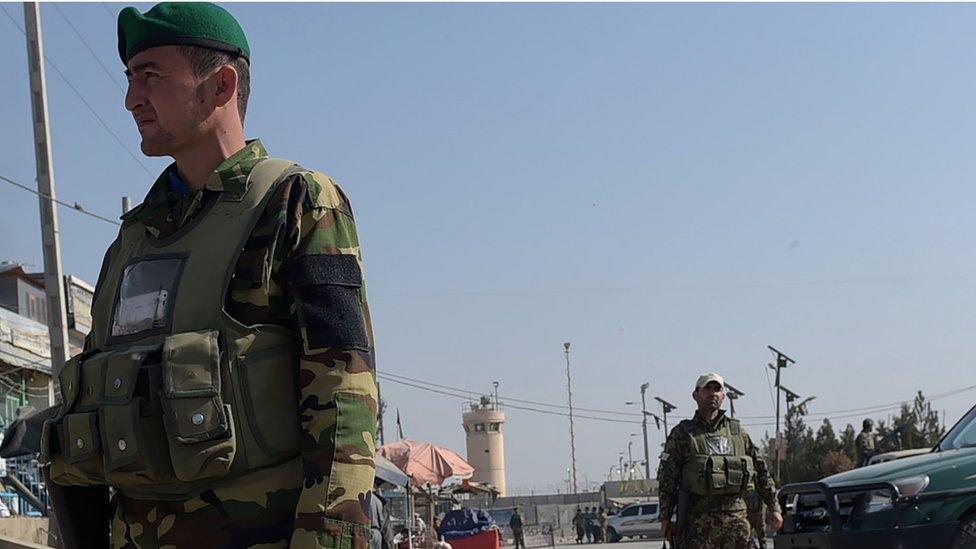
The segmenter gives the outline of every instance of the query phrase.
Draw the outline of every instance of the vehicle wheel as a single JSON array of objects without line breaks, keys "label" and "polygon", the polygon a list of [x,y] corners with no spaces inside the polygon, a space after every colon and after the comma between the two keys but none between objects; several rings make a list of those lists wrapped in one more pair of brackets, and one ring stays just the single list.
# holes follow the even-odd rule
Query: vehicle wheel
[{"label": "vehicle wheel", "polygon": [[961,521],[958,531],[949,549],[976,549],[976,514],[971,514]]},{"label": "vehicle wheel", "polygon": [[614,543],[618,542],[621,538],[614,529],[611,527],[607,529],[607,535],[609,543]]}]

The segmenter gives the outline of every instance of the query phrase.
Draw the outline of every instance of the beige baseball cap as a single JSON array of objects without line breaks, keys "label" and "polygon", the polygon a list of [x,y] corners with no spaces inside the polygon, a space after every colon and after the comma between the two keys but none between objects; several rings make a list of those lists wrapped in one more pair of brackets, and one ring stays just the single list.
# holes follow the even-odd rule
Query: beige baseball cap
[{"label": "beige baseball cap", "polygon": [[724,388],[725,386],[725,382],[723,377],[717,373],[711,372],[700,376],[697,381],[696,388],[702,388],[710,382],[714,381]]}]

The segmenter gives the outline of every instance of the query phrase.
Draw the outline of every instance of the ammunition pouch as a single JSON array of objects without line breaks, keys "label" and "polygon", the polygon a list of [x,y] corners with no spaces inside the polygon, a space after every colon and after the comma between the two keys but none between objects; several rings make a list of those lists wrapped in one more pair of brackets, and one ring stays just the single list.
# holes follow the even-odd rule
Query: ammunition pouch
[{"label": "ammunition pouch", "polygon": [[85,353],[66,362],[59,375],[63,400],[59,413],[45,422],[41,442],[42,459],[51,461],[50,480],[68,486],[112,485],[133,497],[169,499],[199,492],[224,477],[278,463],[297,454],[300,435],[293,369],[297,352],[294,346],[278,347],[263,361],[249,361],[247,356],[227,357],[217,330],[173,334],[157,344],[134,344],[129,347]]},{"label": "ammunition pouch", "polygon": [[755,484],[755,470],[752,458],[747,456],[701,455],[694,455],[685,464],[682,470],[682,487],[695,495],[704,496],[741,494],[754,488]]}]

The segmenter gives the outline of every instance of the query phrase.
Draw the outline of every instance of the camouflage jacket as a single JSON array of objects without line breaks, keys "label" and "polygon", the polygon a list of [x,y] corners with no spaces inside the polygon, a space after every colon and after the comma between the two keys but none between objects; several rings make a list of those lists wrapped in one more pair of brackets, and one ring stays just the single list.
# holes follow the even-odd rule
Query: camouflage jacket
[{"label": "camouflage jacket", "polygon": [[[661,455],[657,475],[659,486],[660,512],[662,516],[669,516],[677,510],[677,499],[682,467],[692,453],[692,440],[683,425],[679,424],[672,429],[667,438],[664,450]],[[748,435],[743,430],[746,440],[746,453],[753,459],[756,472],[756,490],[765,504],[773,511],[780,511],[776,496],[776,489],[763,457]],[[746,505],[743,495],[723,495],[706,497],[692,496],[689,512],[734,511],[746,511]],[[695,422],[708,431],[714,431],[729,419],[720,409],[718,418],[710,423],[696,412],[693,419],[684,421]]]},{"label": "camouflage jacket", "polygon": [[[225,303],[226,312],[244,324],[270,323],[292,328],[302,338],[303,352],[299,362],[299,407],[302,433],[301,454],[304,478],[294,483],[301,486],[296,503],[292,546],[367,547],[369,536],[369,520],[365,502],[373,484],[377,399],[371,323],[363,285],[359,293],[361,318],[343,320],[322,301],[320,295],[292,286],[292,279],[308,275],[297,271],[304,269],[328,270],[327,257],[347,256],[362,270],[360,247],[349,201],[332,179],[318,172],[303,171],[279,184],[250,236],[234,270]],[[175,163],[165,170],[155,182],[143,203],[123,216],[123,223],[141,222],[155,237],[166,237],[191,221],[216,194],[244,192],[249,171],[268,154],[260,142],[255,139],[216,168],[201,191],[187,191],[177,176]],[[315,344],[326,331],[334,341],[336,334],[349,333],[348,323],[366,342],[339,348]],[[347,426],[338,433],[337,424]]]}]

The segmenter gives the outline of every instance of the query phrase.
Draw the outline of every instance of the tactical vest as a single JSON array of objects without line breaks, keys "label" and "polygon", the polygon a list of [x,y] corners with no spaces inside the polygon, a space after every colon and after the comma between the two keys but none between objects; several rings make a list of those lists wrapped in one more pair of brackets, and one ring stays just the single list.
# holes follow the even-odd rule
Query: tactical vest
[{"label": "tactical vest", "polygon": [[753,461],[746,451],[746,435],[742,432],[739,420],[727,419],[721,422],[721,426],[713,431],[705,430],[698,421],[684,420],[679,425],[691,439],[691,454],[681,469],[681,488],[694,494],[704,496],[741,494],[755,487],[755,470]]},{"label": "tactical vest", "polygon": [[225,312],[224,304],[231,277],[244,246],[278,183],[300,170],[294,163],[273,158],[259,162],[250,173],[246,192],[235,194],[227,192],[211,197],[193,219],[167,238],[153,238],[141,222],[128,223],[121,229],[93,300],[90,350],[67,361],[59,373],[62,401],[60,412],[44,425],[41,456],[50,461],[50,480],[62,485],[110,485],[137,499],[186,499],[233,476],[287,461],[298,454],[300,435],[296,368],[301,349],[295,331],[272,325],[244,326]]}]

